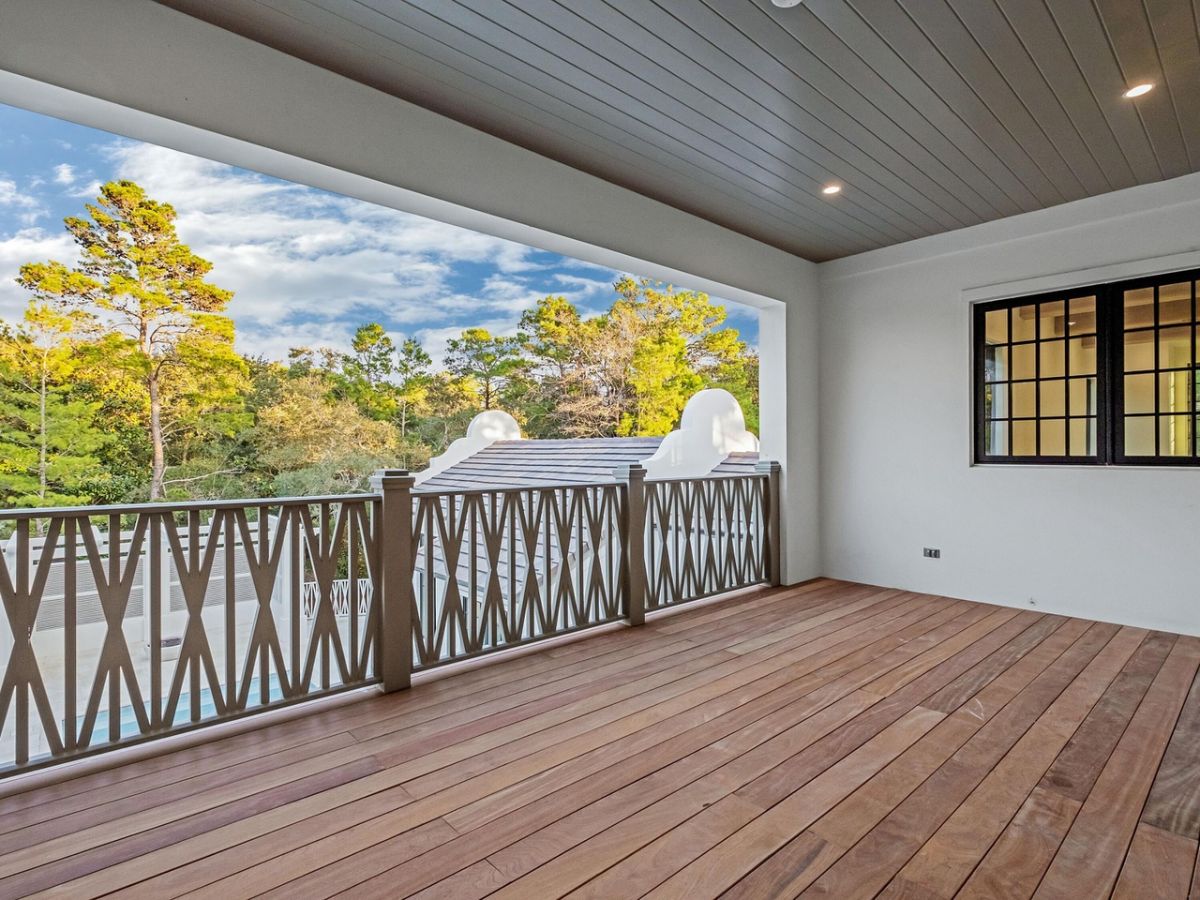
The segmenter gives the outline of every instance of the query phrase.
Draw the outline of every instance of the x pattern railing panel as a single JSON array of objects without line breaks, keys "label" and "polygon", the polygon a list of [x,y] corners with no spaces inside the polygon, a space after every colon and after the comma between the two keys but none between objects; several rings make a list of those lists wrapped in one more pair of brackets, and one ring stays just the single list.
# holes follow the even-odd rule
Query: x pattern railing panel
[{"label": "x pattern railing panel", "polygon": [[416,495],[413,532],[415,568],[414,669],[429,667],[614,620],[625,614],[624,492],[619,484],[600,485]]},{"label": "x pattern railing panel", "polygon": [[[0,514],[0,525],[11,531],[0,559],[0,597],[5,615],[0,630],[0,766],[24,767],[33,756],[68,757],[105,745],[128,743],[194,725],[374,681],[379,623],[377,604],[359,594],[378,569],[378,542],[374,529],[375,497],[353,497],[211,505],[115,507],[102,510],[55,510]],[[82,579],[94,586],[104,618],[100,625],[79,624],[75,590]],[[55,629],[38,630],[37,621],[49,582],[62,585]],[[142,589],[142,608],[131,616],[128,603],[135,584]],[[182,592],[184,609],[172,612],[171,592]],[[213,585],[224,584],[224,602],[213,604]]]},{"label": "x pattern railing panel", "polygon": [[766,476],[743,476],[724,478],[648,481],[645,488],[646,532],[647,609],[666,607],[765,582],[768,576],[766,551],[767,539],[768,488]]}]

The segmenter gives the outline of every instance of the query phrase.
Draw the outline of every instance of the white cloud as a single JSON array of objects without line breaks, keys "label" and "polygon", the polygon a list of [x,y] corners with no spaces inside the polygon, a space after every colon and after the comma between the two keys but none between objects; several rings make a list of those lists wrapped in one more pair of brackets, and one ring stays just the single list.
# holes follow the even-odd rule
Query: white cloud
[{"label": "white cloud", "polygon": [[230,310],[241,330],[319,320],[340,321],[349,316],[383,320],[385,325],[427,323],[455,316],[523,308],[529,301],[509,291],[484,291],[481,297],[465,296],[451,285],[458,264],[479,263],[503,272],[522,272],[538,266],[533,248],[363,202],[279,181],[164,148],[122,141],[109,147],[119,177],[135,180],[154,198],[171,203],[178,212],[177,230],[196,252],[214,262],[213,281],[236,292]]},{"label": "white cloud", "polygon": [[31,296],[15,282],[15,277],[23,263],[45,261],[51,259],[66,260],[73,259],[76,249],[72,240],[65,232],[50,234],[39,228],[28,228],[6,237],[0,236],[0,319],[12,322],[20,320]]},{"label": "white cloud", "polygon": [[575,293],[589,296],[594,295],[611,294],[615,277],[600,279],[593,279],[561,272],[554,274],[554,279],[559,283],[569,288],[573,288]]},{"label": "white cloud", "polygon": [[4,207],[14,212],[18,220],[24,225],[31,225],[44,215],[45,211],[38,199],[32,195],[21,191],[15,181],[4,177],[0,177],[0,207]]},{"label": "white cloud", "polygon": [[[498,333],[513,333],[521,313],[548,293],[563,294],[587,312],[608,305],[616,273],[597,265],[558,257],[520,244],[361,201],[304,187],[153,145],[119,139],[100,148],[110,165],[78,167],[65,162],[53,168],[53,179],[69,196],[92,201],[101,188],[94,176],[131,179],[142,185],[151,197],[175,206],[179,234],[199,255],[214,262],[212,281],[236,293],[228,311],[236,323],[240,351],[280,359],[295,345],[347,349],[355,326],[376,320],[393,333],[408,332],[422,339],[439,364],[447,341],[467,327],[481,326]],[[30,227],[9,236],[0,233],[0,279],[26,261],[49,258],[72,262],[78,254],[68,235]],[[0,176],[0,201],[27,227],[48,212],[33,193]],[[28,298],[10,280],[0,283],[0,317],[11,318],[23,309]]]}]

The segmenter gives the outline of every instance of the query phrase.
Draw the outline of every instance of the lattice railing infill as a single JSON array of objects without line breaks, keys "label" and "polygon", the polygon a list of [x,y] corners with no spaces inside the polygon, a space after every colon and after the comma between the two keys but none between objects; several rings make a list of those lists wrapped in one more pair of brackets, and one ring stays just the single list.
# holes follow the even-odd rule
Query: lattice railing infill
[{"label": "lattice railing infill", "polygon": [[765,475],[645,482],[646,523],[645,542],[647,581],[647,608],[661,608],[769,581],[768,556],[769,478]]},{"label": "lattice railing infill", "polygon": [[[375,496],[353,495],[347,497],[0,512],[4,551],[0,555],[0,590],[5,622],[0,628],[0,767],[25,767],[32,760],[62,758],[374,681],[380,613],[369,589],[379,567]],[[103,621],[80,621],[78,600],[81,581],[97,596]],[[35,628],[48,586],[53,584],[54,628]],[[136,588],[142,600],[131,613],[130,598]]]},{"label": "lattice railing infill", "polygon": [[625,493],[620,484],[418,494],[414,501],[413,553],[415,564],[414,668],[425,668],[618,619],[625,613]]},{"label": "lattice railing infill", "polygon": [[760,463],[755,475],[646,482],[644,469],[634,464],[609,483],[470,491],[412,492],[414,478],[394,469],[376,473],[373,495],[0,512],[0,774],[373,682],[395,691],[408,686],[413,672],[622,619],[641,625],[646,611],[779,579],[778,465]]}]

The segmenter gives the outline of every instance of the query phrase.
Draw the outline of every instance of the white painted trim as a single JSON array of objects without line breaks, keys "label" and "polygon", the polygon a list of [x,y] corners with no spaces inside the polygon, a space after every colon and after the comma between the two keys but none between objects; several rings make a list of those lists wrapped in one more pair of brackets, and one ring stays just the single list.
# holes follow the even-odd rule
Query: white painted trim
[{"label": "white painted trim", "polygon": [[1064,290],[1180,271],[1200,268],[1200,250],[1155,257],[1133,259],[1105,265],[1072,270],[977,287],[963,288],[962,293],[963,300],[971,304],[1060,290]]}]

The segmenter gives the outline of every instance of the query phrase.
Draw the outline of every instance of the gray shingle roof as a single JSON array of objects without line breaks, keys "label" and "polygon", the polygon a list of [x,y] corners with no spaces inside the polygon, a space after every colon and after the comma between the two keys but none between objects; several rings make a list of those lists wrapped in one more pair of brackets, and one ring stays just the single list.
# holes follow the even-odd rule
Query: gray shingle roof
[{"label": "gray shingle roof", "polygon": [[[642,461],[654,454],[662,440],[659,436],[644,438],[610,438],[497,441],[422,483],[417,489],[422,491],[525,487],[542,485],[607,483],[613,481],[613,469]],[[751,474],[758,459],[758,453],[734,453],[714,469],[714,474]]]}]

